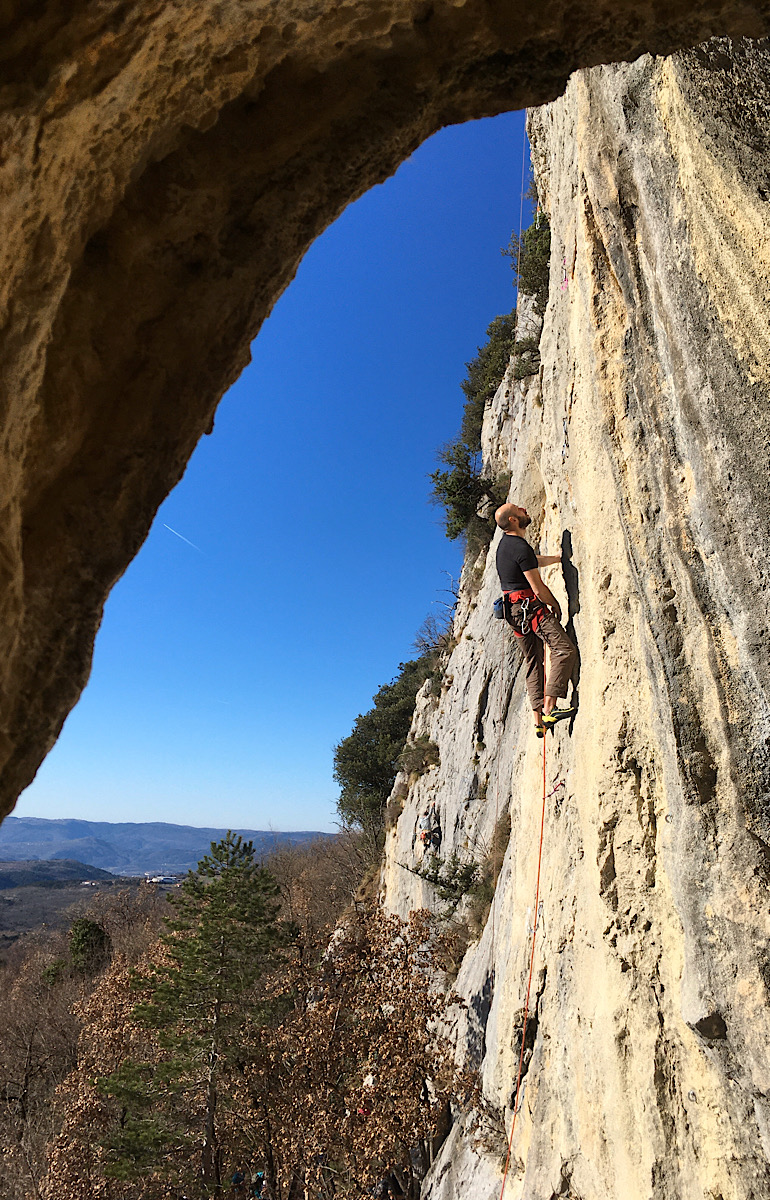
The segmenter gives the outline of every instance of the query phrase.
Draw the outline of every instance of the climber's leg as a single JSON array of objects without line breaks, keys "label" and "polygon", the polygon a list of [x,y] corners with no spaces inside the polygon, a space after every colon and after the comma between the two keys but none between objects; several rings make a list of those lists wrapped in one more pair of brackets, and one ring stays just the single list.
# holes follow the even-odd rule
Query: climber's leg
[{"label": "climber's leg", "polygon": [[548,677],[545,684],[544,723],[552,726],[555,721],[572,715],[575,709],[565,707],[557,710],[555,706],[556,699],[566,697],[577,657],[577,650],[554,615],[549,611],[544,614],[539,623],[537,631],[538,638],[549,647],[549,664]]},{"label": "climber's leg", "polygon": [[518,638],[525,656],[525,679],[529,700],[535,716],[536,729],[541,737],[539,730],[543,708],[544,666],[544,649],[543,642],[530,630],[527,634]]}]

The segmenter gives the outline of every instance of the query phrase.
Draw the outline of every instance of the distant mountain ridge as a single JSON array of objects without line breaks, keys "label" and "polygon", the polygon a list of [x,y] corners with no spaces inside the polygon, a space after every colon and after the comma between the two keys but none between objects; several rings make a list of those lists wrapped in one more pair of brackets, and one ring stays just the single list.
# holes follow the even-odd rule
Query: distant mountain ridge
[{"label": "distant mountain ridge", "polygon": [[[119,823],[65,819],[51,819],[8,816],[0,826],[0,858],[7,861],[72,859],[120,875],[141,875],[146,872],[172,874],[182,873],[195,867],[200,859],[209,852],[211,842],[220,840],[228,831],[223,828],[203,828],[159,822],[137,823]],[[233,831],[253,842],[258,856],[266,855],[279,846],[298,844],[330,835],[314,831],[276,833],[269,831],[240,829]]]}]

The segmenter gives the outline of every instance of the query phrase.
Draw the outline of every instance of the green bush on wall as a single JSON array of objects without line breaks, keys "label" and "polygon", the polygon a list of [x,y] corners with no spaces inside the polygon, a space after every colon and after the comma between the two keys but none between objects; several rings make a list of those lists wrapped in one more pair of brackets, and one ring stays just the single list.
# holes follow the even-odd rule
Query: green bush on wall
[{"label": "green bush on wall", "polygon": [[464,858],[454,851],[446,859],[435,853],[429,855],[419,867],[408,867],[411,873],[416,875],[432,885],[435,889],[440,899],[448,903],[449,907],[444,914],[445,918],[453,913],[464,896],[473,890],[478,878],[479,864],[472,859]]},{"label": "green bush on wall", "polygon": [[438,453],[439,462],[449,469],[435,471],[429,476],[433,485],[432,501],[444,507],[446,535],[452,540],[465,535],[471,522],[477,517],[477,511],[484,500],[489,500],[495,507],[506,499],[504,493],[500,499],[500,491],[495,480],[483,477],[481,473],[481,451],[473,451],[460,438],[444,446]]},{"label": "green bush on wall", "polygon": [[[540,365],[539,344],[535,337],[516,339],[516,314],[514,310],[497,317],[487,327],[487,341],[466,365],[467,375],[461,386],[466,398],[460,434],[438,451],[439,469],[431,473],[432,501],[444,508],[446,534],[449,539],[465,538],[468,555],[474,558],[488,545],[494,531],[492,512],[507,499],[510,475],[484,476],[481,452],[481,435],[485,410],[503,379],[511,357],[515,357],[514,378],[522,379],[537,373]],[[542,316],[548,299],[550,232],[547,218],[542,214],[521,236],[512,233],[510,245],[502,252],[511,257],[521,293],[534,296],[535,310]],[[485,503],[491,511],[481,516]]]},{"label": "green bush on wall", "polygon": [[492,399],[506,371],[514,346],[514,335],[516,312],[515,307],[511,312],[495,318],[487,328],[487,340],[483,346],[478,347],[476,356],[466,364],[467,376],[460,386],[466,396],[460,438],[472,453],[481,449],[481,433],[486,403]]},{"label": "green bush on wall", "polygon": [[410,775],[422,775],[432,766],[439,766],[439,748],[427,736],[419,736],[413,742],[408,741],[399,755],[399,766]]},{"label": "green bush on wall", "polygon": [[391,683],[383,685],[373,697],[373,707],[357,717],[350,735],[339,742],[334,750],[334,777],[341,789],[337,806],[343,822],[360,827],[377,838],[383,827],[385,807],[399,768],[399,757],[404,747],[411,724],[417,692],[435,668],[437,655],[434,651],[401,665],[399,674]]},{"label": "green bush on wall", "polygon": [[514,352],[516,359],[514,366],[514,378],[518,380],[537,374],[539,370],[540,363],[539,340],[531,337],[515,341]]},{"label": "green bush on wall", "polygon": [[512,233],[509,246],[501,252],[510,258],[520,292],[532,296],[537,313],[542,317],[545,312],[549,294],[550,256],[550,227],[547,216],[541,212],[535,222],[524,231],[520,240],[516,233]]}]

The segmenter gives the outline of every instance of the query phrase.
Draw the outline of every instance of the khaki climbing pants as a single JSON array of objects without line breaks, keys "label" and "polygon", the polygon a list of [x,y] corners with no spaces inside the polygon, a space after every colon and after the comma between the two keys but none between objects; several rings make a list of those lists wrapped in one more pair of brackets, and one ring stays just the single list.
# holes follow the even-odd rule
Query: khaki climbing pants
[{"label": "khaki climbing pants", "polygon": [[[517,639],[524,652],[526,671],[526,684],[529,698],[533,711],[542,711],[545,695],[555,698],[567,697],[568,687],[577,660],[577,650],[554,615],[547,610],[538,624],[536,633],[530,631]],[[548,678],[544,682],[544,649],[546,644],[549,650],[549,663]],[[513,614],[520,610],[520,605],[513,604]]]}]

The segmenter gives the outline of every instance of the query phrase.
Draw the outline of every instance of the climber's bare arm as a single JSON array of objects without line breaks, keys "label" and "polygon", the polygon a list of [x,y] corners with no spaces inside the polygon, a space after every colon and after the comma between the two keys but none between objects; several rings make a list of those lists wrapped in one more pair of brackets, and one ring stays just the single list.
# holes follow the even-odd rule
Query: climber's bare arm
[{"label": "climber's bare arm", "polygon": [[537,555],[536,557],[539,568],[554,565],[562,562],[562,555]]},{"label": "climber's bare arm", "polygon": [[539,569],[524,570],[524,575],[535,594],[543,603],[553,610],[557,620],[561,620],[561,610],[557,600],[541,578]]}]

